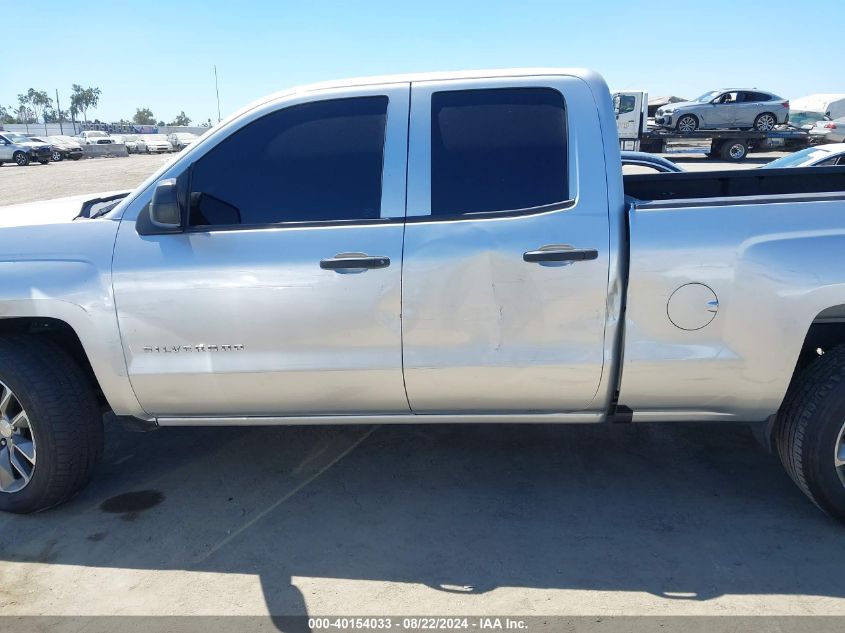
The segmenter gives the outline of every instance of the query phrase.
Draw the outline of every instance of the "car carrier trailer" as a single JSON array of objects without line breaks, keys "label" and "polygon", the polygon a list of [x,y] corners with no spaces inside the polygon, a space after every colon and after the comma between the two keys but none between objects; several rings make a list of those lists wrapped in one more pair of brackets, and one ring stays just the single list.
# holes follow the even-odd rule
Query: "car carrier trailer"
[{"label": "car carrier trailer", "polygon": [[649,123],[647,116],[648,93],[644,91],[626,91],[612,93],[621,149],[657,153],[666,153],[670,142],[689,142],[692,146],[685,151],[700,151],[710,157],[732,161],[741,161],[752,151],[798,150],[811,145],[814,139],[807,131],[788,127],[780,127],[768,132],[736,129],[699,130],[683,133],[673,129],[663,128]]}]

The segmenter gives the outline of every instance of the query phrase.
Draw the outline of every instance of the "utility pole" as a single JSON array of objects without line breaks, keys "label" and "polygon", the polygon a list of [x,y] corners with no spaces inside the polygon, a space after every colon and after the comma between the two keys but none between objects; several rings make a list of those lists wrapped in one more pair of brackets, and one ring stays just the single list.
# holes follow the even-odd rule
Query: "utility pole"
[{"label": "utility pole", "polygon": [[215,87],[217,102],[218,120],[218,124],[221,120],[220,106],[219,93],[218,82],[218,78],[216,64],[214,66],[215,83]]},{"label": "utility pole", "polygon": [[[64,135],[63,129],[62,118],[63,120],[62,112],[59,101],[59,94],[57,88],[55,91],[56,95],[56,99],[57,109],[59,116],[60,131],[61,135]],[[46,132],[46,126],[45,129]]]}]

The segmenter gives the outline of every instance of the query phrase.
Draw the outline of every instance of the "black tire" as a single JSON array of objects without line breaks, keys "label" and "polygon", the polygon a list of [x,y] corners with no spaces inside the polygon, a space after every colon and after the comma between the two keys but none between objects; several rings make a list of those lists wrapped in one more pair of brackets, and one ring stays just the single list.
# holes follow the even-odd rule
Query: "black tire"
[{"label": "black tire", "polygon": [[696,116],[691,114],[681,115],[676,124],[676,131],[683,133],[690,133],[696,131],[699,125],[699,122]]},{"label": "black tire", "polygon": [[75,161],[78,160],[79,160],[84,156],[76,154],[78,155],[72,155],[70,158]]},{"label": "black tire", "polygon": [[736,162],[738,162],[746,158],[748,151],[748,146],[744,141],[738,140],[733,141],[727,141],[721,146],[720,153],[721,157],[725,160]]},{"label": "black tire", "polygon": [[767,132],[772,131],[777,124],[777,118],[773,113],[765,112],[758,115],[755,119],[753,125],[753,130],[760,132]]},{"label": "black tire", "polygon": [[19,151],[14,153],[13,158],[14,162],[19,166],[25,166],[29,165],[30,161],[29,157],[25,152]]},{"label": "black tire", "polygon": [[51,155],[51,160],[55,162],[61,162],[64,158],[63,154],[59,151],[53,151]]},{"label": "black tire", "polygon": [[86,485],[103,453],[103,424],[92,386],[76,362],[61,348],[45,338],[35,335],[10,335],[0,337],[0,381],[11,390],[27,415],[36,444],[37,458],[30,482],[17,492],[0,492],[0,510],[15,513],[29,513],[47,509],[66,501]]},{"label": "black tire", "polygon": [[39,160],[38,162],[42,165],[46,165],[51,161],[48,159],[44,160]]},{"label": "black tire", "polygon": [[825,512],[841,522],[845,522],[845,466],[836,468],[834,458],[839,447],[840,434],[845,424],[845,346],[840,346],[827,352],[802,370],[795,376],[777,418],[775,429],[775,439],[779,456],[789,475],[809,499]]}]

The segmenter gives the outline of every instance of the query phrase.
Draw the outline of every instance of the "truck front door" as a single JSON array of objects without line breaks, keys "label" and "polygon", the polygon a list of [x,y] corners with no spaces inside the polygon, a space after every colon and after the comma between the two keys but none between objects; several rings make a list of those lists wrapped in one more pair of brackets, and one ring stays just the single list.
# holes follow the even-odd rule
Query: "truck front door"
[{"label": "truck front door", "polygon": [[130,381],[142,407],[151,415],[167,417],[208,417],[351,413],[408,413],[408,405],[402,379],[400,315],[400,280],[405,193],[409,84],[398,83],[357,89],[314,91],[255,109],[255,113],[239,120],[226,136],[226,128],[197,145],[166,176],[178,176],[190,169],[190,212],[183,231],[172,234],[140,234],[135,219],[149,202],[152,186],[130,205],[120,225],[113,263],[114,296]]},{"label": "truck front door", "polygon": [[588,409],[597,391],[602,373],[609,262],[609,228],[604,143],[616,141],[601,136],[596,103],[587,85],[578,79],[562,77],[515,78],[412,83],[408,197],[403,270],[403,349],[405,383],[412,411],[419,413],[454,412],[570,412]]}]

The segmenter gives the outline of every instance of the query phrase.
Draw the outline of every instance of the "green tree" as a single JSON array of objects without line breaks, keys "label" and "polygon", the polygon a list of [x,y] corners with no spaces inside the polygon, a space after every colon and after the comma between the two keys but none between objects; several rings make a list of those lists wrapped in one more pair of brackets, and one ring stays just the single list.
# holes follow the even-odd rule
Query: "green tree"
[{"label": "green tree", "polygon": [[87,123],[87,111],[90,109],[96,109],[101,95],[101,90],[97,87],[90,87],[84,88],[78,84],[73,84],[72,88],[70,112],[74,114],[82,113],[85,122]]},{"label": "green tree", "polygon": [[155,125],[155,120],[154,116],[152,112],[149,108],[137,108],[135,113],[132,118],[133,123],[140,125]]},{"label": "green tree", "polygon": [[174,118],[175,119],[166,125],[170,126],[189,126],[192,120],[186,115],[184,111],[180,111],[180,113]]},{"label": "green tree", "polygon": [[29,88],[26,94],[29,103],[34,114],[34,117],[36,124],[39,118],[43,118],[45,126],[45,135],[47,131],[45,113],[52,108],[53,101],[44,90],[36,90],[32,88]]},{"label": "green tree", "polygon": [[45,109],[43,116],[45,123],[56,123],[60,121],[67,121],[70,117],[68,111],[64,110],[59,110],[53,107],[48,108],[50,109]]},{"label": "green tree", "polygon": [[34,122],[34,114],[30,98],[28,94],[24,93],[17,96],[18,102],[17,113],[21,123],[30,123]]},{"label": "green tree", "polygon": [[9,124],[16,123],[17,119],[14,115],[14,107],[7,107],[0,105],[0,123],[5,123]]}]

